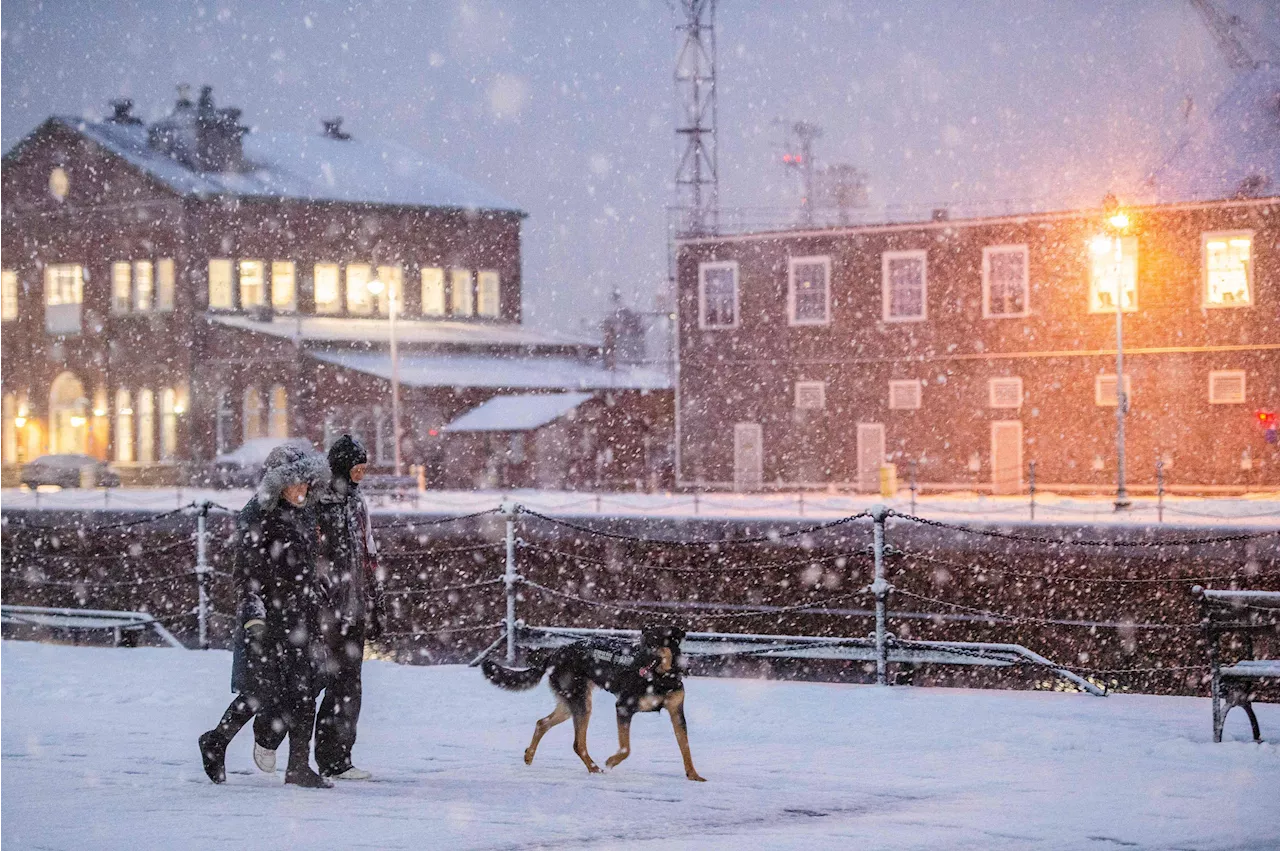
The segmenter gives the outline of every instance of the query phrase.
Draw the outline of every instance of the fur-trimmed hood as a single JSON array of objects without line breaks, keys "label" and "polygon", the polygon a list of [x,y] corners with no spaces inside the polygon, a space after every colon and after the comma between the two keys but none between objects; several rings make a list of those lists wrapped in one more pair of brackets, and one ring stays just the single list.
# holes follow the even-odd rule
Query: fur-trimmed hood
[{"label": "fur-trimmed hood", "polygon": [[272,450],[264,463],[263,475],[256,493],[260,508],[265,512],[273,511],[278,505],[283,490],[290,486],[305,483],[309,485],[308,504],[313,504],[328,483],[330,475],[328,461],[317,453],[308,451],[294,445],[284,444]]}]

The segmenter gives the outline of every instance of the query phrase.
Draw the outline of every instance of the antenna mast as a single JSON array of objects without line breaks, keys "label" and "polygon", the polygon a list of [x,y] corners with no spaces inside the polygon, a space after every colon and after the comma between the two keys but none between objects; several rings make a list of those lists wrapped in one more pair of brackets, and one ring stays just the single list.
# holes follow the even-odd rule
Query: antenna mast
[{"label": "antenna mast", "polygon": [[677,58],[674,77],[681,108],[676,131],[680,153],[675,178],[678,208],[683,220],[676,226],[681,232],[692,235],[712,234],[718,230],[718,175],[716,131],[715,0],[679,0],[679,12],[683,19],[676,29],[685,36]]}]

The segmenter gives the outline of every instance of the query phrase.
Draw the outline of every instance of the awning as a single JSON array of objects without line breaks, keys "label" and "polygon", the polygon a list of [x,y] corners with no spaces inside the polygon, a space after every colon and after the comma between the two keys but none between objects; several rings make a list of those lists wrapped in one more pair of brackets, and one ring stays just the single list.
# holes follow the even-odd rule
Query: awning
[{"label": "awning", "polygon": [[594,394],[584,393],[556,393],[552,394],[524,394],[496,396],[465,413],[446,426],[444,430],[451,433],[468,432],[513,432],[534,430],[561,418],[592,398]]}]

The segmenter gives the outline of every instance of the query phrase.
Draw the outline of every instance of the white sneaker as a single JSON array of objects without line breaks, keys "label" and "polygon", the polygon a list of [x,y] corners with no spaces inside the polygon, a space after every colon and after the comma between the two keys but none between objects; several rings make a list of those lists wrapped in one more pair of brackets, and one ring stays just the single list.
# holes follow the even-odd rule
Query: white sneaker
[{"label": "white sneaker", "polygon": [[372,776],[371,772],[352,766],[345,771],[339,774],[331,775],[332,779],[343,780],[351,780],[355,781],[370,780]]},{"label": "white sneaker", "polygon": [[253,761],[260,771],[267,773],[276,773],[276,766],[277,756],[275,751],[262,747],[255,742],[253,746]]}]

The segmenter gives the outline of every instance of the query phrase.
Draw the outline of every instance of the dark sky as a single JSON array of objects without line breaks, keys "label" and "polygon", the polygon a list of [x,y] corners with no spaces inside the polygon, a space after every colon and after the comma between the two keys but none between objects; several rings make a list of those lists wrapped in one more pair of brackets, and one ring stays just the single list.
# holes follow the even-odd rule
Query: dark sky
[{"label": "dark sky", "polygon": [[[320,118],[341,114],[350,132],[395,138],[499,192],[531,213],[525,227],[525,305],[531,323],[570,330],[600,315],[613,288],[646,307],[666,279],[666,215],[675,160],[674,10],[661,0],[400,2],[182,2],[178,0],[8,0],[1,9],[0,135],[6,150],[50,114],[102,114],[110,97],[130,96],[147,118],[168,111],[176,83],[213,84],[219,104],[240,106],[248,124],[286,130],[318,129]],[[872,214],[891,204],[971,201],[1090,205],[1154,167],[1182,128],[1186,97],[1202,111],[1224,92],[1233,79],[1197,13],[1183,0],[787,0],[720,0],[718,11],[721,201],[729,207],[790,207],[799,196],[796,178],[778,163],[783,137],[777,119],[814,121],[825,128],[816,150],[823,161],[854,164],[869,173]],[[1220,0],[1222,6],[1280,42],[1280,5],[1263,0]]]}]

